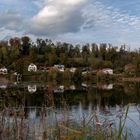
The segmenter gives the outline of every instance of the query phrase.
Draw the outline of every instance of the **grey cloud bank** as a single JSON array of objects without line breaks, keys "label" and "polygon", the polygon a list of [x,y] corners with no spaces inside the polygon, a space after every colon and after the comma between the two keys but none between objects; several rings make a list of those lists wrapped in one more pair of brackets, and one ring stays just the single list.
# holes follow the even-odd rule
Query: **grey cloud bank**
[{"label": "grey cloud bank", "polygon": [[[138,46],[140,43],[139,39],[140,33],[140,14],[137,13],[139,0],[135,0],[135,2],[128,0],[125,2],[120,0],[113,2],[113,0],[31,0],[30,2],[27,0],[23,1],[21,0],[12,2],[11,0],[7,0],[0,3],[0,30],[2,34],[0,37],[0,39],[6,36],[13,35],[11,36],[17,35],[21,36],[22,35],[30,35],[35,38],[40,37],[48,38],[52,38],[56,40],[67,41],[72,43],[75,42],[81,43],[92,42],[107,42],[115,44],[123,44],[125,43],[132,46]],[[15,4],[18,8],[15,10]],[[132,4],[133,9],[130,8]],[[23,5],[23,7],[18,7],[19,6]],[[14,4],[13,9],[11,8]],[[30,6],[32,8],[29,10]],[[27,12],[29,13],[27,16]]]},{"label": "grey cloud bank", "polygon": [[21,29],[22,23],[23,23],[23,19],[21,15],[19,13],[10,11],[8,11],[6,12],[0,13],[0,28],[2,28],[2,27],[6,29],[13,30],[17,30]]}]

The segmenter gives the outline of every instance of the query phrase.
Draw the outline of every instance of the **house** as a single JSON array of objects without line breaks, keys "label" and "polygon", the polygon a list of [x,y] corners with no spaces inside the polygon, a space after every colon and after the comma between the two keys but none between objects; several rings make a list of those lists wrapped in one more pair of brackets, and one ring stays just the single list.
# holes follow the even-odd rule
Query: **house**
[{"label": "house", "polygon": [[4,74],[2,75],[8,74],[8,72],[7,68],[3,67],[4,68],[0,68],[0,74]]},{"label": "house", "polygon": [[63,65],[54,65],[54,68],[59,71],[62,72],[64,72],[65,66]]},{"label": "house", "polygon": [[134,65],[130,63],[130,64],[125,65],[124,69],[126,71],[124,72],[130,73],[134,73],[135,71],[135,66]]},{"label": "house", "polygon": [[37,66],[35,64],[31,63],[28,67],[28,71],[31,72],[31,71],[36,72],[37,70]]},{"label": "house", "polygon": [[113,74],[113,70],[109,68],[105,68],[107,69],[103,69],[100,71],[104,74],[114,75]]}]

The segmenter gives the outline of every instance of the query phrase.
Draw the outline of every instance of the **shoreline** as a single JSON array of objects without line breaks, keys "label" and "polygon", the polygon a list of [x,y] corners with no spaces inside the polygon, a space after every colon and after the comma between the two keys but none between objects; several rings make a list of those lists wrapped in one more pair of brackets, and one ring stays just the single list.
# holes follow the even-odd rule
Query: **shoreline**
[{"label": "shoreline", "polygon": [[[123,82],[140,82],[140,77],[125,77],[121,75],[122,76],[117,76],[117,78],[114,74],[113,79],[114,77],[114,81]],[[45,81],[47,80],[48,81],[46,78],[47,78],[47,74],[44,78],[44,76],[46,74],[40,73],[36,74],[28,74],[22,75],[23,79],[29,77],[27,78],[31,78],[32,76],[33,80],[39,80],[41,77],[41,81],[45,78],[46,80]],[[0,81],[2,82],[3,81],[4,83],[5,79],[11,80],[9,81],[13,80],[12,81],[17,77],[14,75],[9,74],[7,75],[0,75]],[[110,82],[108,80],[111,78],[107,78],[106,80],[101,78],[99,81]],[[97,77],[99,76],[94,76],[95,79],[93,80],[98,79]],[[80,81],[87,81],[84,79],[82,80]],[[93,82],[92,80],[88,80],[90,83],[90,81]],[[59,80],[57,79],[53,79],[53,81],[55,80]],[[70,81],[73,81],[71,78]],[[95,82],[99,82],[97,81],[99,80],[95,81]],[[82,78],[84,77],[82,76],[81,76]],[[65,80],[65,79],[66,78],[62,79]],[[43,74],[43,78],[42,76]],[[4,78],[4,82],[3,80]],[[112,81],[111,79],[110,81]]]}]

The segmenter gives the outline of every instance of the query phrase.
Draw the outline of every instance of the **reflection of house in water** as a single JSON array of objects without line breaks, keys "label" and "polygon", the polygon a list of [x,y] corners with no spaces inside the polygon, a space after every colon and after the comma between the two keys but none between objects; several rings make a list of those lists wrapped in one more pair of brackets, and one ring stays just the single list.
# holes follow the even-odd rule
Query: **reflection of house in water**
[{"label": "reflection of house in water", "polygon": [[4,75],[7,74],[8,74],[8,72],[7,68],[3,67],[4,68],[0,68],[0,74]]},{"label": "reflection of house in water", "polygon": [[90,86],[85,83],[83,83],[80,85],[84,88],[88,88]]},{"label": "reflection of house in water", "polygon": [[71,90],[75,90],[76,89],[75,85],[70,85],[69,89]]},{"label": "reflection of house in water", "polygon": [[136,90],[135,84],[130,84],[132,83],[128,84],[125,84],[124,87],[124,91],[126,95],[130,96],[135,95],[137,91]]},{"label": "reflection of house in water", "polygon": [[80,85],[83,87],[88,87],[87,84],[83,83]]},{"label": "reflection of house in water", "polygon": [[104,74],[114,75],[113,74],[113,69],[107,68],[103,69],[98,71]]},{"label": "reflection of house in water", "polygon": [[0,77],[0,89],[6,89],[10,83],[11,82],[7,79],[3,77]]},{"label": "reflection of house in water", "polygon": [[37,86],[35,85],[28,85],[28,91],[31,93],[33,93],[37,91]]},{"label": "reflection of house in water", "polygon": [[62,85],[54,89],[54,93],[63,93],[64,91],[64,86]]},{"label": "reflection of house in water", "polygon": [[113,84],[97,84],[97,88],[105,90],[109,90],[113,89]]},{"label": "reflection of house in water", "polygon": [[73,67],[69,69],[71,71],[69,72],[76,73],[74,72],[78,69],[74,67]]},{"label": "reflection of house in water", "polygon": [[0,84],[0,89],[6,89],[7,87],[8,86],[4,84]]}]

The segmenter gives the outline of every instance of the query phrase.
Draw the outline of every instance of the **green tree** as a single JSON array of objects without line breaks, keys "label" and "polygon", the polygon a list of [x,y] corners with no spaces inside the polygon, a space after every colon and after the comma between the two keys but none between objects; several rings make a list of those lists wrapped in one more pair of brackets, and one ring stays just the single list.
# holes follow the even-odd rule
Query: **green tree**
[{"label": "green tree", "polygon": [[35,63],[37,60],[37,54],[34,48],[31,48],[29,52],[29,58],[30,62],[31,62]]},{"label": "green tree", "polygon": [[24,55],[28,55],[29,54],[29,50],[31,43],[31,41],[29,37],[27,36],[25,36],[21,38],[22,44],[22,54]]},{"label": "green tree", "polygon": [[2,55],[2,63],[5,65],[9,64],[8,63],[8,58],[9,54],[8,56],[8,51],[6,47],[2,47],[1,49]]}]

